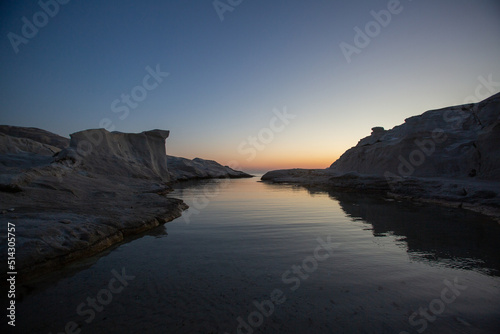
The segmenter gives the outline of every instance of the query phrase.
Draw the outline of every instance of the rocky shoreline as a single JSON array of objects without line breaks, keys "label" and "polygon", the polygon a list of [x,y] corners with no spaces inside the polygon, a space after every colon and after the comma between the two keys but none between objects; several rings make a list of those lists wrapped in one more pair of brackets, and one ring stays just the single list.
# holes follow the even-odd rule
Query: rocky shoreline
[{"label": "rocky shoreline", "polygon": [[406,199],[461,208],[482,213],[491,217],[500,222],[500,145],[500,93],[478,103],[451,107],[428,111],[421,115],[408,118],[405,123],[388,130],[378,127],[373,127],[371,135],[360,140],[357,145],[348,150],[327,169],[292,169],[272,171],[262,176],[262,180],[266,182],[299,184],[306,187],[347,192],[370,192],[394,199]]},{"label": "rocky shoreline", "polygon": [[388,183],[386,179],[378,176],[353,173],[340,174],[330,169],[289,169],[272,171],[263,175],[261,180],[265,182],[299,185],[311,190],[331,191],[374,194],[388,199],[407,200],[424,203],[430,203],[469,210],[483,214],[492,218],[500,223],[500,182],[482,182],[441,178],[407,178],[396,185]]},{"label": "rocky shoreline", "polygon": [[[181,158],[185,168],[176,170],[174,166],[183,167],[175,163],[169,166],[165,148],[165,140],[169,135],[169,131],[157,130],[147,131],[139,134],[111,133],[103,129],[86,130],[71,135],[71,140],[40,129],[5,126],[0,126],[0,223],[3,227],[10,223],[15,225],[16,251],[16,267],[19,281],[28,281],[39,275],[64,266],[73,261],[94,255],[131,236],[143,232],[179,217],[188,206],[181,200],[167,197],[172,188],[172,183],[180,179],[179,174],[185,179],[220,177],[252,177],[245,173],[233,170],[208,160],[198,159],[194,162],[197,168],[187,170],[191,160]],[[1,252],[7,254],[7,234],[2,234]]]}]

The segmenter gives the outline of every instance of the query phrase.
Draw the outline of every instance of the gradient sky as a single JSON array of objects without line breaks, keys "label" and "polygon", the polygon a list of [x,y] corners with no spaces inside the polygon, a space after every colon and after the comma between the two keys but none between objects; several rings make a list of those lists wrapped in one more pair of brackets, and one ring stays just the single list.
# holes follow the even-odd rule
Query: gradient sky
[{"label": "gradient sky", "polygon": [[[500,91],[500,83],[484,87],[479,78],[500,82],[500,2],[496,0],[402,0],[388,23],[371,33],[370,42],[351,55],[349,63],[339,45],[343,42],[355,46],[355,26],[364,31],[367,23],[374,20],[371,11],[387,10],[389,1],[277,0],[245,0],[223,13],[221,21],[212,0],[85,0],[68,0],[53,17],[36,14],[42,10],[38,1],[9,1],[0,3],[1,46],[0,51],[0,124],[38,127],[66,136],[80,130],[105,126],[121,132],[137,132],[157,128],[171,130],[167,145],[168,154],[192,158],[214,159],[223,164],[235,161],[246,171],[296,167],[321,168],[329,166],[339,155],[369,134],[375,125],[390,128],[403,122],[405,118],[429,110],[462,103],[471,96],[479,100]],[[11,41],[13,34],[23,37],[23,17],[33,24],[34,16],[40,26],[38,33],[17,45],[17,54]],[[147,78],[145,90],[143,79],[159,65],[160,71],[169,73],[156,84],[153,78]],[[133,92],[138,99],[133,108],[120,99]],[[276,111],[296,116],[284,123],[275,117]],[[46,4],[56,0],[41,0]]]}]

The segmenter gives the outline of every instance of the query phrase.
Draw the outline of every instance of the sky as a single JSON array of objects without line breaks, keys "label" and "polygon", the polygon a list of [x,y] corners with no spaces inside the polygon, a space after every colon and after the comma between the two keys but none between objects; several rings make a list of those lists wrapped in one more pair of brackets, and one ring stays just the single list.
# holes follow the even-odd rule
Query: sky
[{"label": "sky", "polygon": [[392,128],[409,117],[429,110],[481,100],[500,91],[500,2],[496,0],[356,0],[352,1],[306,0],[57,0],[23,1],[6,0],[0,2],[0,124],[41,128],[67,137],[72,133],[89,128],[105,128],[110,131],[139,132],[154,129],[170,130],[166,154],[191,158],[198,157],[236,166],[245,171],[263,171],[282,168],[325,168],[377,126]]}]

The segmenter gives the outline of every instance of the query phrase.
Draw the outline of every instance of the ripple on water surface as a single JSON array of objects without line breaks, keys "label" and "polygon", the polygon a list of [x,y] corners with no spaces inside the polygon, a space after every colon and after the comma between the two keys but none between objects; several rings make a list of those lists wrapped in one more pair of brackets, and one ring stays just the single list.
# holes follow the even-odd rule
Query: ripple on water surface
[{"label": "ripple on water surface", "polygon": [[[482,216],[461,210],[386,201],[380,198],[351,194],[315,192],[296,186],[264,184],[251,178],[230,181],[216,180],[180,184],[170,196],[184,199],[191,207],[182,217],[88,261],[82,266],[57,272],[58,279],[24,288],[24,297],[18,307],[18,323],[21,331],[36,333],[63,332],[66,324],[73,320],[83,333],[199,333],[251,333],[329,333],[333,332],[396,333],[403,331],[414,333],[424,329],[429,333],[497,333],[500,328],[498,313],[500,309],[500,227]],[[113,277],[112,269],[122,272],[135,277],[99,311],[91,311],[87,298],[96,298]],[[438,314],[426,317],[413,312],[430,307]],[[281,303],[266,304],[273,294]],[[331,250],[318,249],[323,243],[331,244]],[[455,299],[449,303],[441,302],[445,288],[444,298]],[[446,284],[455,284],[456,296]],[[80,314],[76,309],[83,303]]]}]

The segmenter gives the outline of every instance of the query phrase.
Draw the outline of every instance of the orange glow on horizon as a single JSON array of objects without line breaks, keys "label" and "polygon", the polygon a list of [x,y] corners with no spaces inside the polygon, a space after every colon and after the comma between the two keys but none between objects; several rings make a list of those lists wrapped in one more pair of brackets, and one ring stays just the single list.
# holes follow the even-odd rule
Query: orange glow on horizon
[{"label": "orange glow on horizon", "polygon": [[248,162],[242,162],[240,165],[240,169],[244,171],[249,170],[266,171],[282,169],[291,169],[295,168],[312,169],[321,169],[328,168],[334,161],[338,159],[338,156],[330,158],[328,157],[314,158],[310,158],[302,159],[298,157],[285,159],[275,159],[263,161]]},{"label": "orange glow on horizon", "polygon": [[335,161],[339,158],[344,151],[323,149],[325,147],[317,146],[310,149],[295,146],[296,150],[291,150],[270,149],[257,152],[254,156],[238,154],[232,154],[222,150],[218,150],[209,154],[200,154],[192,153],[188,155],[177,155],[176,152],[170,152],[171,155],[178,156],[182,156],[189,159],[200,158],[210,160],[214,160],[222,165],[231,167],[234,169],[250,173],[263,172],[272,170],[300,168],[307,169],[322,169],[327,168]]}]

